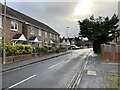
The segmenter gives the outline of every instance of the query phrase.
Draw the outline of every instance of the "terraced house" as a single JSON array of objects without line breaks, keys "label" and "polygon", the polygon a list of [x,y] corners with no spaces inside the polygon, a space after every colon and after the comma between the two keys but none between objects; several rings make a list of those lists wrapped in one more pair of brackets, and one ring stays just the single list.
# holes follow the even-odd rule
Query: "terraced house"
[{"label": "terraced house", "polygon": [[[12,42],[14,44],[21,43],[25,43],[25,44],[27,43],[32,45],[33,46],[43,46],[48,45],[50,44],[55,46],[59,46],[59,38],[60,34],[47,25],[26,15],[13,9],[9,7],[6,8],[7,13],[6,18],[6,42]],[[2,8],[2,13],[0,15],[1,15],[0,20],[1,21],[0,26],[1,24],[0,28],[3,27],[4,7],[5,6],[1,4]],[[1,29],[4,30],[4,28]]]}]

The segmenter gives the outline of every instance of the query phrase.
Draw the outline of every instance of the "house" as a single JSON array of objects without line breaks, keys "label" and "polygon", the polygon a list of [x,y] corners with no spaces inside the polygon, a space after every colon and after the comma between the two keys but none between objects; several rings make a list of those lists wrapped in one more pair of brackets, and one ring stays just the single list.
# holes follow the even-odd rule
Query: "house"
[{"label": "house", "polygon": [[70,42],[68,38],[62,37],[64,38],[60,39],[60,46],[63,47],[69,47],[70,46]]},{"label": "house", "polygon": [[120,0],[118,3],[118,16],[119,22],[117,23],[118,27],[116,32],[115,33],[115,37],[112,41],[112,43],[115,43],[120,44]]},{"label": "house", "polygon": [[[0,43],[2,39],[2,18],[1,13],[0,15]],[[2,11],[0,8],[0,14]],[[0,7],[1,9],[2,8],[1,4]]]},{"label": "house", "polygon": [[[7,6],[6,9],[6,14],[7,12],[6,19],[6,42],[12,42],[13,44],[22,43],[26,44],[30,44],[35,47],[37,46],[41,46],[50,45],[59,46],[59,38],[60,34],[47,25],[26,15]],[[3,27],[4,7],[4,5],[0,4],[1,7],[2,5],[2,12],[0,14],[1,26]],[[4,32],[4,28],[2,28],[3,33]]]},{"label": "house", "polygon": [[119,19],[118,26],[119,24],[118,29],[120,29],[120,0],[118,3],[118,17]]},{"label": "house", "polygon": [[2,38],[2,17],[0,15],[0,41]]}]

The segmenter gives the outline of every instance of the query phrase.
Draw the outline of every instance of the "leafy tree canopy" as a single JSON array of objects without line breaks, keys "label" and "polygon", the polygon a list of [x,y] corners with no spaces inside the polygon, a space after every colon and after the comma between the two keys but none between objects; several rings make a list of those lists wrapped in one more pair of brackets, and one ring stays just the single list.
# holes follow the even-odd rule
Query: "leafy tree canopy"
[{"label": "leafy tree canopy", "polygon": [[80,27],[80,31],[79,35],[82,35],[82,37],[87,37],[90,41],[94,41],[100,39],[104,39],[104,42],[102,43],[106,43],[108,41],[113,39],[115,35],[114,34],[118,26],[117,24],[119,20],[118,17],[118,15],[117,17],[115,13],[112,17],[112,18],[107,17],[103,17],[99,16],[98,18],[94,18],[93,14],[89,19],[87,18],[82,21],[78,21]]},{"label": "leafy tree canopy", "polygon": [[87,37],[89,40],[93,42],[93,50],[97,53],[101,50],[99,50],[100,48],[100,44],[104,43],[108,43],[106,42],[110,41],[115,37],[115,33],[118,26],[117,24],[119,20],[117,15],[115,13],[111,18],[107,17],[105,17],[99,16],[98,18],[94,18],[93,14],[90,18],[87,18],[82,21],[78,21],[80,29],[80,31],[79,35],[83,37]]}]

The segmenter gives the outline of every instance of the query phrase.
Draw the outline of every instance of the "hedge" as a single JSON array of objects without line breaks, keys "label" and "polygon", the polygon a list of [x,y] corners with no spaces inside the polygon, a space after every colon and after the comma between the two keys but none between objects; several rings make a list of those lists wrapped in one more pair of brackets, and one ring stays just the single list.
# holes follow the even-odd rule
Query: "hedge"
[{"label": "hedge", "polygon": [[5,48],[6,46],[6,56],[20,55],[25,54],[30,54],[32,51],[32,47],[30,45],[26,45],[20,44],[12,45],[10,43],[6,44]]}]

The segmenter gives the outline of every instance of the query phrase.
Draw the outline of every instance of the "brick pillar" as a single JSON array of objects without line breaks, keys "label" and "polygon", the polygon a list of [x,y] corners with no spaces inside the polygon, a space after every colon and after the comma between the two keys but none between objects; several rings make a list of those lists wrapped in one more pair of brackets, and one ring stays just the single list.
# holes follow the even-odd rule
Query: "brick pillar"
[{"label": "brick pillar", "polygon": [[118,52],[118,61],[120,64],[120,52]]},{"label": "brick pillar", "polygon": [[104,58],[104,44],[101,44],[101,56],[103,60]]},{"label": "brick pillar", "polygon": [[116,52],[115,48],[116,44],[112,43],[114,44],[111,44],[111,60],[114,61],[115,61],[115,50]]}]

